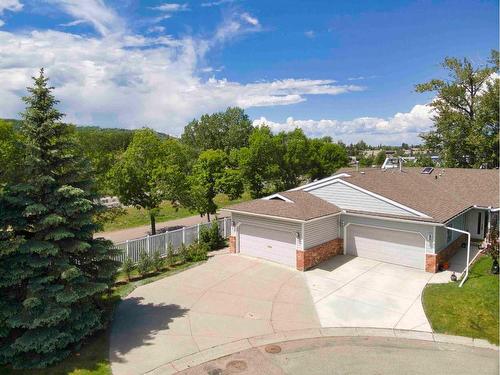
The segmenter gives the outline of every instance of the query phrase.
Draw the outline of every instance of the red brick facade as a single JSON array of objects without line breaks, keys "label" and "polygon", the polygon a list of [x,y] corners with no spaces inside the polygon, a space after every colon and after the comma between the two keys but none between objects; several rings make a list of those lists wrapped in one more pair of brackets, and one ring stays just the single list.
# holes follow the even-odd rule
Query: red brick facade
[{"label": "red brick facade", "polygon": [[439,265],[449,260],[461,247],[462,243],[467,242],[467,235],[463,234],[441,251],[437,254],[426,254],[426,272],[436,273],[439,269]]},{"label": "red brick facade", "polygon": [[301,250],[296,250],[296,268],[301,271],[304,271],[332,257],[343,253],[343,240],[339,238],[335,239],[306,250],[305,251]]},{"label": "red brick facade", "polygon": [[236,253],[236,237],[234,236],[229,236],[229,252],[232,253]]}]

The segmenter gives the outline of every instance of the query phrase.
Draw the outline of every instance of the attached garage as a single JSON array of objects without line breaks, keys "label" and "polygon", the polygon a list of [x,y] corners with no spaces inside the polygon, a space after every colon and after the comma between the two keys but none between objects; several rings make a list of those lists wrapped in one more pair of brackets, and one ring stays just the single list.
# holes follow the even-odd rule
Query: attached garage
[{"label": "attached garage", "polygon": [[305,270],[332,256],[332,247],[336,245],[336,252],[342,247],[337,244],[342,242],[338,238],[338,218],[340,214],[340,208],[306,192],[284,192],[267,197],[234,205],[225,210],[231,212],[232,221],[230,243],[230,251],[275,262],[296,269]]},{"label": "attached garage", "polygon": [[346,254],[372,259],[384,262],[396,264],[421,269],[425,269],[425,239],[420,233],[354,224],[349,224],[346,228],[345,250]]},{"label": "attached garage", "polygon": [[239,245],[240,253],[246,255],[268,260],[295,268],[296,264],[296,237],[295,233],[258,226],[246,224],[241,224],[239,234]]}]

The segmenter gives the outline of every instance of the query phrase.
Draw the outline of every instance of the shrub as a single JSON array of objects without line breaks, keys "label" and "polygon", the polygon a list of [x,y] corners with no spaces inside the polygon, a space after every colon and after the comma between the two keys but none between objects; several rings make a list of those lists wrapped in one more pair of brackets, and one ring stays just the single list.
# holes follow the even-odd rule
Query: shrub
[{"label": "shrub", "polygon": [[168,248],[167,246],[166,262],[168,266],[172,266],[175,262],[175,253],[173,248],[172,243],[169,243]]},{"label": "shrub", "polygon": [[216,250],[225,247],[225,242],[224,238],[220,235],[219,230],[219,225],[217,220],[214,220],[209,228],[203,228],[200,232],[200,243],[203,243],[207,245],[209,250]]},{"label": "shrub", "polygon": [[151,259],[151,265],[153,269],[155,272],[159,272],[163,267],[164,260],[163,259],[159,251],[155,251]]},{"label": "shrub", "polygon": [[488,244],[485,250],[485,253],[491,257],[494,261],[498,261],[499,255],[499,241],[498,230],[496,226],[492,226],[489,233]]},{"label": "shrub", "polygon": [[178,251],[179,260],[183,263],[189,261],[189,251],[187,247],[183,244],[182,243]]},{"label": "shrub", "polygon": [[128,282],[129,280],[130,282],[130,276],[133,271],[135,267],[133,260],[129,257],[127,257],[123,263],[121,269],[122,267],[122,270],[125,274]]},{"label": "shrub", "polygon": [[205,243],[197,242],[192,243],[188,248],[189,260],[194,262],[203,261],[207,259],[208,257],[209,246]]},{"label": "shrub", "polygon": [[147,252],[143,251],[140,254],[139,260],[137,264],[137,268],[140,275],[144,276],[150,271],[152,267],[152,263],[151,258]]}]

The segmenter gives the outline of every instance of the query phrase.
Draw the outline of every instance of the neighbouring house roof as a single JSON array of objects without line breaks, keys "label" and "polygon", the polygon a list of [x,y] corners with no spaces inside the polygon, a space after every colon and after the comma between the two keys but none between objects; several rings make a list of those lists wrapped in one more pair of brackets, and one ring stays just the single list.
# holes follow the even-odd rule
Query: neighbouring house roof
[{"label": "neighbouring house roof", "polygon": [[[411,208],[431,217],[421,220],[445,223],[469,208],[476,206],[481,207],[499,207],[499,170],[450,168],[435,168],[431,174],[421,174],[422,168],[403,167],[402,172],[398,168],[386,170],[370,168],[357,170],[347,168],[340,170],[337,174],[346,173],[350,176],[340,177],[342,180]],[[409,217],[400,217],[405,220]]]},{"label": "neighbouring house roof", "polygon": [[306,221],[334,214],[341,212],[341,209],[335,205],[304,191],[289,191],[277,193],[292,202],[288,202],[277,197],[274,199],[258,199],[233,205],[222,209],[232,212],[238,212],[292,219]]}]

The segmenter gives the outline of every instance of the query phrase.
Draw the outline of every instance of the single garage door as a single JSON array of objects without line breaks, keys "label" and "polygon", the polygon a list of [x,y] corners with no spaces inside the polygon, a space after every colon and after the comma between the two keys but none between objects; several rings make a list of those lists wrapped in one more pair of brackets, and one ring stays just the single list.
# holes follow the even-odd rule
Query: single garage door
[{"label": "single garage door", "polygon": [[351,255],[373,259],[385,262],[397,264],[420,269],[425,269],[425,239],[418,233],[400,231],[374,227],[355,225],[352,224],[347,227],[346,253]]},{"label": "single garage door", "polygon": [[240,226],[239,245],[240,253],[251,256],[265,259],[296,268],[296,245],[295,234],[268,228],[243,224]]}]

